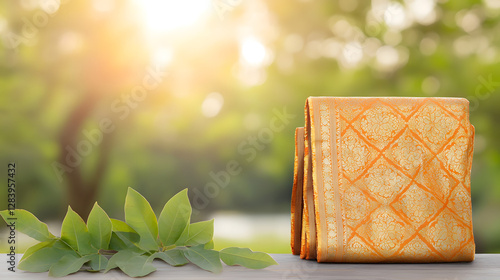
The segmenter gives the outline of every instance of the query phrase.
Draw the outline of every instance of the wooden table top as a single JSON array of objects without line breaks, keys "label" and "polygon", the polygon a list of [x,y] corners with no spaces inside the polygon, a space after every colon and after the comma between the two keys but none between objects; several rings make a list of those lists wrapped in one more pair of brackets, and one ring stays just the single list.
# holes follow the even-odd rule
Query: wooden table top
[{"label": "wooden table top", "polygon": [[[158,260],[153,261],[157,270],[149,275],[144,279],[280,279],[482,279],[500,279],[500,254],[476,254],[475,262],[467,263],[412,264],[345,264],[325,263],[319,264],[314,261],[301,260],[298,256],[286,254],[271,254],[279,264],[258,271],[237,266],[224,266],[224,271],[219,274],[210,273],[190,264],[180,267],[172,267]],[[132,279],[120,271],[113,270],[105,274],[101,273],[81,272],[64,277],[64,279]],[[6,262],[2,261],[0,279],[55,279],[48,276],[48,273],[29,273],[18,270],[14,273],[7,270]],[[21,258],[19,254],[17,259]]]}]

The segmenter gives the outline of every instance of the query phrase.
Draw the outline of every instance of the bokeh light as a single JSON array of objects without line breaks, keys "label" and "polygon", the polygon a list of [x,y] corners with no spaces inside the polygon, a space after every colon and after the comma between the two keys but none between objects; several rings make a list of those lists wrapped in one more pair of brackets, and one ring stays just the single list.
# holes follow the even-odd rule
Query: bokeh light
[{"label": "bokeh light", "polygon": [[210,118],[216,116],[220,111],[221,110],[224,103],[224,99],[222,95],[220,93],[216,92],[211,92],[213,93],[208,94],[204,101],[203,102],[201,108],[203,115]]}]

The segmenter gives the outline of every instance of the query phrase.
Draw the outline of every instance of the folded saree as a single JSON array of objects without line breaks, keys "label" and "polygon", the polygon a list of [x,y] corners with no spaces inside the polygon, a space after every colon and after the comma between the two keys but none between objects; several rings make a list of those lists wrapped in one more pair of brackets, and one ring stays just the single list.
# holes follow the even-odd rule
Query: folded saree
[{"label": "folded saree", "polygon": [[469,123],[468,101],[462,98],[336,97],[311,97],[306,100],[305,113],[305,128],[296,128],[296,144],[291,218],[292,234],[291,240],[292,252],[306,259],[315,259],[319,262],[444,262],[473,261],[475,251],[475,245],[473,236],[470,189],[470,175],[473,151],[474,127]]}]

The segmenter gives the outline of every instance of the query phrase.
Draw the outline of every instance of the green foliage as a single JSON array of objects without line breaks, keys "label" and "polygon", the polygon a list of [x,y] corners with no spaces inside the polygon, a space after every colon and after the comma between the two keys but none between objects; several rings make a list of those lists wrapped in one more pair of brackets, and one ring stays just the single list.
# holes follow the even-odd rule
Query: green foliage
[{"label": "green foliage", "polygon": [[108,263],[108,259],[102,254],[92,254],[91,256],[90,254],[90,259],[89,266],[90,266],[92,271],[98,271],[102,270],[106,268]]},{"label": "green foliage", "polygon": [[90,236],[88,231],[87,226],[81,217],[68,206],[68,210],[66,215],[62,223],[61,234],[61,240],[68,244],[74,250],[83,254],[87,254],[95,252],[96,250],[92,248],[90,241]]},{"label": "green foliage", "polygon": [[112,224],[107,214],[96,202],[94,206],[89,215],[87,223],[91,241],[92,246],[96,249],[108,249],[111,237],[112,231]]},{"label": "green foliage", "polygon": [[159,217],[160,240],[166,246],[170,245],[175,244],[189,225],[192,210],[187,194],[187,188],[174,196],[166,203]]},{"label": "green foliage", "polygon": [[63,241],[61,239],[53,241],[47,242],[41,246],[35,245],[27,250],[27,254],[21,260],[18,267],[19,269],[24,270],[31,272],[44,272],[49,270],[51,266],[60,260],[63,256],[71,255],[75,257],[79,257],[79,254],[73,250]]},{"label": "green foliage", "polygon": [[47,241],[38,243],[30,247],[25,251],[21,260],[21,261],[27,258],[33,254],[34,253],[45,247],[51,246],[52,244],[53,243],[58,241],[56,240],[50,240],[52,241]]},{"label": "green foliage", "polygon": [[110,246],[109,246],[111,250],[117,250],[117,251],[125,249],[134,250],[140,250],[135,244],[139,242],[140,238],[136,231],[124,222],[119,220],[114,219],[110,219],[112,224],[112,233],[110,242]]},{"label": "green foliage", "polygon": [[[160,259],[172,266],[181,266],[191,262],[202,269],[217,273],[222,271],[222,261],[228,265],[239,265],[256,269],[278,264],[268,254],[260,252],[253,252],[249,249],[232,247],[224,249],[220,252],[213,250],[213,242],[214,220],[204,221],[190,224],[191,207],[186,189],[178,193],[167,202],[160,215],[158,221],[148,201],[136,191],[129,187],[125,201],[125,216],[126,222],[109,218],[106,212],[95,202],[86,224],[81,217],[69,207],[62,223],[61,237],[56,237],[48,231],[47,226],[26,210],[16,210],[18,230],[42,242],[27,249],[17,268],[31,272],[49,272],[49,276],[60,277],[77,272],[83,268],[89,271],[101,271],[105,273],[112,269],[118,268],[131,277],[142,277],[156,270],[152,263],[154,259]],[[0,212],[4,220],[8,222],[9,212],[5,210]]]},{"label": "green foliage", "polygon": [[126,249],[119,251],[115,254],[109,259],[108,264],[104,271],[105,273],[112,269],[118,267],[120,263],[121,264],[130,259],[141,254],[141,252],[137,252],[132,250],[131,250]]},{"label": "green foliage", "polygon": [[131,188],[128,188],[125,204],[125,221],[140,235],[139,247],[149,250],[156,250],[160,244],[157,243],[158,229],[158,225],[156,217],[148,201],[136,191]]},{"label": "green foliage", "polygon": [[125,273],[131,277],[139,277],[147,275],[150,273],[155,271],[156,269],[152,264],[153,258],[149,256],[145,255],[135,255],[130,258],[122,260],[117,261],[118,267]]},{"label": "green foliage", "polygon": [[242,265],[249,268],[255,269],[259,269],[264,268],[272,264],[277,264],[269,255],[261,252],[253,252],[247,248],[230,247],[224,249],[220,251],[220,258],[228,265]]},{"label": "green foliage", "polygon": [[[46,224],[38,220],[34,215],[27,211],[22,209],[18,209],[14,210],[8,210],[0,211],[0,214],[4,220],[8,223],[8,217],[14,216],[17,218],[16,223],[16,229],[37,240],[42,242],[49,241],[55,237],[55,236],[50,233]],[[13,213],[13,215],[10,214]]]},{"label": "green foliage", "polygon": [[206,270],[216,273],[222,272],[222,265],[220,259],[219,252],[211,249],[205,249],[202,245],[191,247],[186,249],[185,255],[187,259],[199,267]]},{"label": "green foliage", "polygon": [[69,255],[64,255],[61,259],[51,266],[49,270],[49,276],[60,277],[77,272],[82,266],[82,265],[90,260],[91,255],[83,256],[76,256],[68,254]]},{"label": "green foliage", "polygon": [[158,258],[164,261],[170,265],[173,266],[181,266],[186,264],[189,262],[184,255],[183,251],[177,248],[161,252],[156,252],[151,256],[154,258]]},{"label": "green foliage", "polygon": [[187,238],[183,244],[192,246],[201,244],[205,244],[211,241],[213,237],[214,225],[214,220],[213,220],[194,223],[188,226]]}]

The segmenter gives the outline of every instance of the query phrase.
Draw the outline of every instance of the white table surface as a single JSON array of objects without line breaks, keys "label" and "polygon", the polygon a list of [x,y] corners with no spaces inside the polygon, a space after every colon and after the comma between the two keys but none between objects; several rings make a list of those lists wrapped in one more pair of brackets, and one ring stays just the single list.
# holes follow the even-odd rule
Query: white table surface
[{"label": "white table surface", "polygon": [[[479,279],[500,279],[500,254],[476,254],[475,262],[467,263],[412,264],[345,264],[325,263],[319,264],[314,261],[301,260],[298,256],[284,254],[271,254],[280,265],[274,266],[259,270],[254,270],[236,266],[224,266],[223,272],[219,274],[210,273],[190,264],[180,267],[172,267],[161,261],[155,259],[154,264],[157,270],[149,275],[144,279],[276,279]],[[29,273],[18,270],[14,273],[7,270],[6,260],[1,262],[0,280],[15,279],[57,279],[48,276],[48,273]],[[118,270],[113,270],[105,274],[103,273],[79,272],[65,277],[62,279],[133,279]],[[17,255],[17,259],[20,259],[21,255]]]}]

